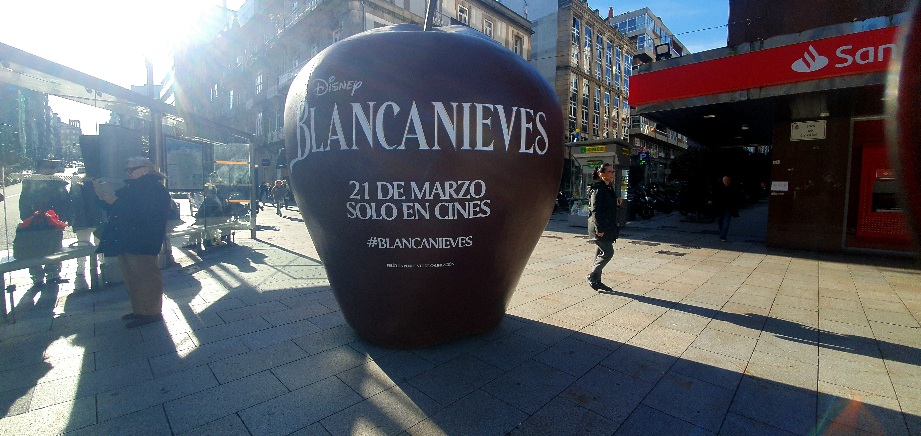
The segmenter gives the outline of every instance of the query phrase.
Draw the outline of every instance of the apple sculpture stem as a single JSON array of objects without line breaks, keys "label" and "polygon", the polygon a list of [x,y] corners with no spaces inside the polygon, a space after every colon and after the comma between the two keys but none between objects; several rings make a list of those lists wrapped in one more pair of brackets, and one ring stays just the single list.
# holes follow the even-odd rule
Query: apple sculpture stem
[{"label": "apple sculpture stem", "polygon": [[423,29],[423,31],[429,31],[433,28],[434,14],[435,16],[438,0],[429,0],[426,11],[426,17]]},{"label": "apple sculpture stem", "polygon": [[487,333],[499,325],[524,268],[551,215],[562,172],[563,116],[554,90],[526,60],[465,25],[441,27],[425,31],[419,25],[397,25],[365,32],[334,44],[313,58],[292,82],[285,108],[285,143],[294,195],[345,319],[360,336],[378,345],[401,348],[423,347],[467,335]]}]

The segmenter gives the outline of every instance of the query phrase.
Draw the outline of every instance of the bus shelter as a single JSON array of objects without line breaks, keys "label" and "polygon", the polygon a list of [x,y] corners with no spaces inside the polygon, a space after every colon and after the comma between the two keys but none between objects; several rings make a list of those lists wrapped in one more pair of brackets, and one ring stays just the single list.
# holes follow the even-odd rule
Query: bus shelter
[{"label": "bus shelter", "polygon": [[[124,88],[10,46],[0,43],[0,81],[15,97],[17,122],[4,124],[0,135],[0,193],[5,197],[3,215],[5,223],[0,241],[0,274],[37,264],[91,256],[95,262],[94,248],[84,241],[77,241],[71,227],[64,228],[65,248],[43,259],[17,259],[11,249],[16,236],[15,230],[21,221],[18,200],[24,180],[62,180],[70,191],[89,177],[118,185],[124,177],[122,170],[125,158],[138,155],[149,157],[167,177],[167,186],[178,207],[170,223],[168,243],[188,248],[202,249],[207,245],[219,245],[235,232],[248,229],[252,238],[256,238],[254,174],[256,167],[252,161],[254,142],[253,135],[190,113],[179,113],[175,107],[159,100],[155,94],[149,65],[145,94]],[[99,126],[97,135],[81,135],[74,147],[51,146],[36,153],[31,149],[35,144],[33,120],[26,119],[28,101],[44,99],[47,108],[47,96],[55,96],[111,112],[110,122]],[[33,171],[39,160],[62,161],[64,169],[53,174],[38,174]],[[170,245],[164,244],[163,262],[172,263]],[[53,120],[45,120],[50,133],[54,133]]]}]

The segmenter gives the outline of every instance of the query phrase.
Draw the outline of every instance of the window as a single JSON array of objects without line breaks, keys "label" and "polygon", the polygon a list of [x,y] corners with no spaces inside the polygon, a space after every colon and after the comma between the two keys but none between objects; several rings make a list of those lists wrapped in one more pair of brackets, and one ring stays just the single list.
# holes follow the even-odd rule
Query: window
[{"label": "window", "polygon": [[457,17],[458,21],[464,24],[469,26],[469,10],[467,6],[459,4],[457,11]]},{"label": "window", "polygon": [[584,46],[582,64],[583,70],[586,74],[590,74],[591,68],[592,37],[592,31],[591,27],[587,26],[585,28]]},{"label": "window", "polygon": [[586,78],[583,82],[582,90],[581,121],[581,131],[585,133],[587,137],[588,132],[589,114],[589,105],[590,91],[589,82]]},{"label": "window", "polygon": [[600,114],[600,110],[601,90],[600,86],[596,85],[595,90],[593,110],[592,129],[593,138],[599,138]]},{"label": "window", "polygon": [[574,17],[573,20],[572,33],[572,37],[571,41],[573,46],[580,47],[580,34],[581,24],[578,18]]},{"label": "window", "polygon": [[230,90],[229,93],[229,104],[228,108],[232,110],[233,108],[234,110],[234,90]]},{"label": "window", "polygon": [[620,90],[621,86],[622,69],[621,52],[620,46],[615,49],[615,60],[616,64],[614,70],[614,83],[615,89]]},{"label": "window", "polygon": [[492,38],[493,36],[493,23],[492,21],[488,19],[484,19],[483,26],[483,33]]},{"label": "window", "polygon": [[602,126],[603,130],[603,137],[610,137],[610,131],[611,119],[610,114],[611,94],[609,90],[604,90],[604,103],[602,115],[604,121]]},{"label": "window", "polygon": [[210,101],[214,101],[218,98],[218,94],[219,88],[218,84],[214,84],[211,89],[210,96]]},{"label": "window", "polygon": [[263,76],[264,75],[260,74],[256,76],[256,90],[255,92],[257,95],[261,93],[263,88]]},{"label": "window", "polygon": [[523,38],[519,35],[515,34],[517,35],[514,35],[513,44],[513,51],[517,54],[523,57],[524,57],[523,48]]},{"label": "window", "polygon": [[263,133],[263,113],[259,111],[256,115],[256,119],[255,134],[258,135],[262,135]]}]

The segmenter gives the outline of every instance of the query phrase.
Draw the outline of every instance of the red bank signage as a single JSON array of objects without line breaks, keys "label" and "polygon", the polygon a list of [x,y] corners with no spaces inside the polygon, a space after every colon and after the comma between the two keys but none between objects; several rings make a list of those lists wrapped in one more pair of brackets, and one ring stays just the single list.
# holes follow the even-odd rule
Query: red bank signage
[{"label": "red bank signage", "polygon": [[636,75],[631,78],[630,105],[635,107],[663,101],[674,100],[833,77],[885,71],[894,52],[897,26],[810,41],[670,68]]}]

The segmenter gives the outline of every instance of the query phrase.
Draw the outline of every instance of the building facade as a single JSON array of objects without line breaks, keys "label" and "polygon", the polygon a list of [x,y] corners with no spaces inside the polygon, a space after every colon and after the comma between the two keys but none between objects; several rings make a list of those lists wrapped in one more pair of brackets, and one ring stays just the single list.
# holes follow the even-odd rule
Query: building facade
[{"label": "building facade", "polygon": [[763,181],[770,191],[767,222],[767,244],[771,246],[826,251],[906,251],[912,249],[907,219],[899,199],[899,175],[887,153],[885,133],[885,112],[887,72],[895,53],[902,48],[896,39],[900,27],[908,20],[908,0],[892,0],[879,2],[822,0],[807,4],[791,0],[730,0],[729,47],[644,65],[635,77],[634,100],[637,112],[674,126],[699,143],[736,147],[757,144],[771,146],[770,179]]},{"label": "building facade", "polygon": [[[282,165],[284,103],[290,84],[306,63],[326,47],[340,40],[374,28],[403,23],[424,24],[426,4],[424,0],[383,1],[323,0],[302,1],[284,0],[247,0],[226,29],[208,41],[188,46],[175,53],[172,92],[175,104],[180,110],[190,110],[257,136],[255,162],[270,160],[272,166],[256,176],[261,180],[277,179],[285,175]],[[443,0],[433,22],[436,26],[462,24],[484,33],[527,60],[531,50],[531,26],[529,22],[500,3],[488,0]]]},{"label": "building facade", "polygon": [[[630,119],[629,134],[630,152],[633,157],[632,162],[631,175],[633,183],[647,183],[668,181],[669,162],[688,149],[688,139],[665,124],[640,115],[632,115]],[[626,36],[635,46],[634,66],[682,56],[690,52],[649,8],[642,9],[613,16],[613,11],[609,12],[608,23]]]},{"label": "building facade", "polygon": [[48,95],[42,93],[9,85],[0,86],[0,159],[0,163],[9,170],[18,171],[30,168],[41,159],[58,158],[61,156],[55,154],[59,137],[56,119],[48,103]]},{"label": "building facade", "polygon": [[[558,0],[556,8],[534,8],[548,12],[533,21],[535,34],[531,62],[555,89],[564,113],[565,142],[569,142],[571,151],[566,164],[562,189],[578,196],[582,194],[592,168],[603,162],[622,164],[616,160],[621,153],[621,145],[615,142],[627,139],[630,117],[629,94],[631,67],[635,50],[627,38],[611,26],[599,13],[597,9],[593,10],[585,0]],[[592,146],[583,146],[579,143],[590,143]]]},{"label": "building facade", "polygon": [[77,160],[80,158],[79,143],[82,132],[80,120],[70,120],[64,123],[60,118],[56,116],[59,134],[58,147],[60,151],[59,157],[64,160],[69,161]]}]

